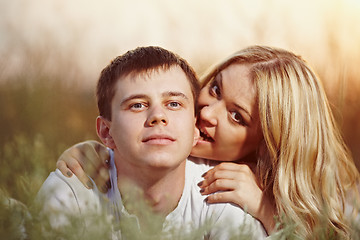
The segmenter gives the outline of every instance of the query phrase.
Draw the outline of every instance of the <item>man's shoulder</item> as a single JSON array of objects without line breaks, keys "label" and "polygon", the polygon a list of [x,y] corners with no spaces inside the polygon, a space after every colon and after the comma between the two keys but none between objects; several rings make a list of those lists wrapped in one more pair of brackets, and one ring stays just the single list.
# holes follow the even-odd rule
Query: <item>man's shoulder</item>
[{"label": "man's shoulder", "polygon": [[50,174],[41,187],[36,197],[36,202],[42,215],[47,217],[52,228],[61,229],[68,229],[63,227],[67,226],[72,227],[72,223],[76,222],[81,225],[75,225],[80,228],[77,230],[88,233],[92,231],[92,228],[87,226],[98,226],[99,222],[99,219],[107,220],[103,207],[104,202],[102,200],[103,195],[96,189],[87,189],[75,175],[69,178],[62,175],[62,173],[58,170],[50,173]]},{"label": "man's shoulder", "polygon": [[61,170],[56,169],[55,171],[51,172],[47,178],[44,182],[39,192],[40,193],[44,192],[47,194],[57,193],[64,192],[70,192],[74,194],[89,194],[92,192],[84,186],[83,185],[78,178],[74,175],[71,177],[66,177],[59,171]]},{"label": "man's shoulder", "polygon": [[187,166],[186,171],[189,171],[195,174],[197,174],[201,177],[203,173],[204,173],[216,165],[211,161],[207,160],[207,159],[191,157],[190,155],[187,160]]},{"label": "man's shoulder", "polygon": [[69,178],[62,175],[62,174],[57,168],[55,171],[50,173],[50,174],[43,184],[38,193],[36,200],[43,203],[45,208],[50,208],[54,210],[59,209],[59,210],[72,212],[73,211],[79,213],[84,209],[93,207],[99,205],[99,194],[97,189],[87,189],[80,181],[75,175]]}]

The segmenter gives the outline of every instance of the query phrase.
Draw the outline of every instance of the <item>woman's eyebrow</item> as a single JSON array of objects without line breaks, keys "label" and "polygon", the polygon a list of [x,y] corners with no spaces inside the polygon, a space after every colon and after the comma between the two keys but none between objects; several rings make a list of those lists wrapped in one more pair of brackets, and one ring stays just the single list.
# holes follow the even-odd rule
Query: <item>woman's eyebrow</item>
[{"label": "woman's eyebrow", "polygon": [[215,79],[216,83],[217,81],[220,88],[221,90],[223,87],[223,79],[222,74],[220,71],[215,78],[214,81]]}]

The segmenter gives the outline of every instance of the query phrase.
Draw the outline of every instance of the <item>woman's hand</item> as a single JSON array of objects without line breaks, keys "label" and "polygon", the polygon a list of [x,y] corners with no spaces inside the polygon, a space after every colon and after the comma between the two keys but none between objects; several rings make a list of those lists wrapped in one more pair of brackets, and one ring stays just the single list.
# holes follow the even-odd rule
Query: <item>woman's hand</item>
[{"label": "woman's hand", "polygon": [[110,157],[108,150],[105,146],[100,143],[96,141],[91,140],[83,142],[77,144],[64,151],[64,152],[59,158],[55,166],[61,171],[63,175],[71,177],[73,173],[77,176],[79,180],[83,183],[85,187],[91,189],[93,185],[88,176],[89,176],[94,180],[100,191],[105,193],[110,187],[109,175],[108,170],[108,161]]},{"label": "woman's hand", "polygon": [[240,164],[228,162],[223,162],[213,168],[203,175],[204,179],[199,185],[201,188],[201,193],[204,195],[210,195],[206,198],[208,203],[225,203],[230,202],[238,205],[254,217],[261,221],[267,232],[270,233],[274,230],[275,224],[274,214],[276,216],[276,211],[275,206],[272,202],[263,192],[257,183],[256,176],[248,164]]}]

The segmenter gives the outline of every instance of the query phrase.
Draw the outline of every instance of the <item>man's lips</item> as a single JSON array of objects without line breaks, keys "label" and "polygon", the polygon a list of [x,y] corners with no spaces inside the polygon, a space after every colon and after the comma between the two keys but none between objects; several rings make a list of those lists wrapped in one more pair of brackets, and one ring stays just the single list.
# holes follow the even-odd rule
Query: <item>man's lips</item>
[{"label": "man's lips", "polygon": [[175,138],[172,137],[168,135],[164,134],[153,134],[155,135],[150,135],[145,137],[142,141],[144,143],[158,145],[164,145],[169,144],[175,141]]}]

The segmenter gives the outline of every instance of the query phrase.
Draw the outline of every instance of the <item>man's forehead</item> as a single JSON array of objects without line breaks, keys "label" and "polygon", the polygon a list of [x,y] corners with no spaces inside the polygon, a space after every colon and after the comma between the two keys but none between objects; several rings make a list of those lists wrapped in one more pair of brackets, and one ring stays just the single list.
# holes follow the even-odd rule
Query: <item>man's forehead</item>
[{"label": "man's forehead", "polygon": [[187,97],[187,98],[192,99],[192,94],[191,87],[190,83],[182,69],[178,66],[174,66],[166,69],[152,69],[152,71],[149,71],[137,73],[134,72],[126,76],[119,79],[116,85],[116,91],[119,91],[121,95],[146,94],[153,94],[155,93],[165,95],[169,93],[181,93]]}]

